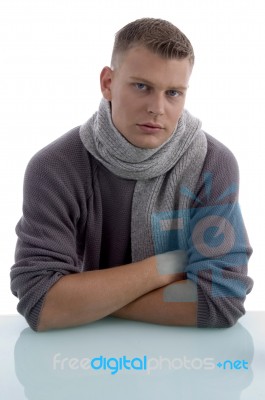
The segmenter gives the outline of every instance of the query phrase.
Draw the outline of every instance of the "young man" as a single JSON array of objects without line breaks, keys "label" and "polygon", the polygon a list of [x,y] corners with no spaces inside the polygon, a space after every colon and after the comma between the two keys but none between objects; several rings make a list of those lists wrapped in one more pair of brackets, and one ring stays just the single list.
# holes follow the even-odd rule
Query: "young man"
[{"label": "young man", "polygon": [[170,23],[163,20],[146,18],[129,23],[117,33],[110,67],[104,67],[100,76],[101,89],[103,97],[98,110],[85,124],[72,130],[37,153],[30,162],[25,173],[23,215],[16,228],[17,235],[16,262],[11,271],[11,290],[19,298],[18,311],[24,315],[32,329],[40,331],[89,323],[109,315],[161,324],[207,327],[230,327],[245,313],[243,304],[247,293],[251,291],[254,282],[247,275],[247,262],[251,252],[238,204],[238,168],[235,158],[227,148],[202,130],[200,121],[184,109],[185,99],[194,62],[193,48],[186,36]]}]

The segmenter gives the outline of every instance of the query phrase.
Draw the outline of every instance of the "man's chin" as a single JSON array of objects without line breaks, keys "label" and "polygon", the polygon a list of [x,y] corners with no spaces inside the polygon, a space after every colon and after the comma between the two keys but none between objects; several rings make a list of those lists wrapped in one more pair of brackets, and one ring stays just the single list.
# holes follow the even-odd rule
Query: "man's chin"
[{"label": "man's chin", "polygon": [[124,136],[127,141],[135,147],[142,149],[155,149],[160,147],[166,140],[162,141],[163,140],[158,140],[158,138],[151,137],[138,139],[129,139],[129,138]]},{"label": "man's chin", "polygon": [[136,147],[141,149],[145,149],[150,150],[155,149],[160,147],[162,143],[135,143],[129,142],[132,144]]}]

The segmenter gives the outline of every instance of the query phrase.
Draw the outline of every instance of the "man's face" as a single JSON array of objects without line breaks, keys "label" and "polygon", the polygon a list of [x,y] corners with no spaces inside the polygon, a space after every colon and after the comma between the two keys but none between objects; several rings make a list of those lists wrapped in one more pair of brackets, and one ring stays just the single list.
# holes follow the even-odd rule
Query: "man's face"
[{"label": "man's face", "polygon": [[187,88],[192,68],[188,59],[176,60],[178,59],[165,59],[153,53],[144,47],[134,47],[126,52],[122,57],[117,67],[112,70],[108,67],[104,68],[101,73],[101,87],[103,95],[107,100],[111,101],[112,119],[114,125],[125,138],[132,144],[137,147],[149,149],[156,148],[163,144],[172,134],[175,129],[184,107]]}]

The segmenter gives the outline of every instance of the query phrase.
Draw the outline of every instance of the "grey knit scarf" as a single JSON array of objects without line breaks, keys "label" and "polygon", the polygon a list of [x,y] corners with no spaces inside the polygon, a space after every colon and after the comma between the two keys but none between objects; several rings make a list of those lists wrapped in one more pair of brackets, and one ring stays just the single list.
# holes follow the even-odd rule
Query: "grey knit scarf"
[{"label": "grey knit scarf", "polygon": [[[194,190],[201,172],[207,149],[207,144],[205,135],[201,128],[201,122],[187,111],[184,110],[176,128],[170,138],[159,147],[154,149],[144,149],[136,147],[127,141],[112,123],[110,103],[103,98],[98,110],[80,129],[80,137],[87,150],[109,170],[113,173],[123,178],[136,180],[132,204],[131,231],[132,261],[135,262],[141,260],[157,253],[154,243],[154,234],[152,226],[152,216],[160,213],[189,207],[188,197],[180,196],[180,185],[188,187],[190,191]],[[168,231],[172,228],[169,222]]]}]

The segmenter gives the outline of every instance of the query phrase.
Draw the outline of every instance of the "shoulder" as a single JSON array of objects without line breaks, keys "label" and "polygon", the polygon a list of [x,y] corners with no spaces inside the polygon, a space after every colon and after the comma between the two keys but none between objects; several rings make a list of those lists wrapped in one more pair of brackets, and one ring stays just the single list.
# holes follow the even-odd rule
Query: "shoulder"
[{"label": "shoulder", "polygon": [[86,156],[86,150],[82,144],[79,134],[79,126],[72,129],[52,142],[47,145],[41,149],[31,158],[30,163],[40,163],[49,161],[54,162],[65,161],[73,163],[78,158]]},{"label": "shoulder", "polygon": [[202,170],[197,184],[196,193],[202,197],[207,198],[209,202],[216,202],[216,200],[222,197],[225,192],[230,193],[229,197],[230,201],[236,201],[239,189],[239,170],[236,158],[231,150],[218,140],[207,133],[205,133],[207,141],[207,151]]},{"label": "shoulder", "polygon": [[57,139],[38,151],[30,160],[27,166],[25,174],[25,181],[30,179],[35,181],[39,180],[44,183],[45,181],[54,182],[55,185],[59,181],[65,185],[79,185],[87,186],[92,175],[92,161],[88,152],[85,148],[80,138],[79,131],[80,127],[79,126],[72,129]]},{"label": "shoulder", "polygon": [[238,164],[236,158],[233,153],[229,148],[212,136],[207,133],[205,133],[207,141],[207,152],[204,164],[204,171],[208,170],[210,171],[214,171],[217,173],[223,172],[229,170],[230,174],[237,176],[238,174]]}]

